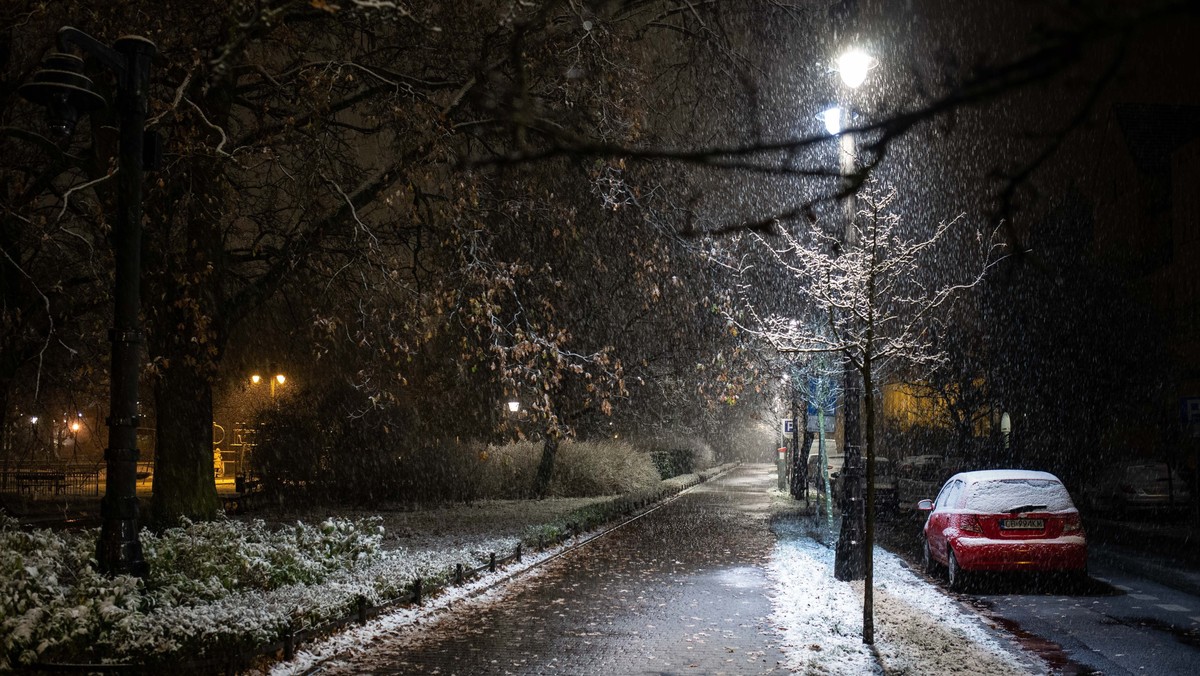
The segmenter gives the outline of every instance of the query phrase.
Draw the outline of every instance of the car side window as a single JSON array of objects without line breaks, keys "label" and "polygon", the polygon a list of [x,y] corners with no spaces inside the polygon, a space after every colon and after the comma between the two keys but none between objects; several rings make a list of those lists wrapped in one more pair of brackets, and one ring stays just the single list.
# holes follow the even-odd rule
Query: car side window
[{"label": "car side window", "polygon": [[939,493],[938,501],[934,508],[941,509],[948,509],[953,507],[957,502],[962,490],[963,484],[962,480],[955,480],[944,487],[940,495]]},{"label": "car side window", "polygon": [[935,509],[943,509],[948,501],[950,495],[953,491],[955,482],[948,482],[942,489],[936,499],[934,505]]},{"label": "car side window", "polygon": [[965,488],[965,481],[957,480],[948,499],[947,508],[955,508],[960,504],[962,495]]}]

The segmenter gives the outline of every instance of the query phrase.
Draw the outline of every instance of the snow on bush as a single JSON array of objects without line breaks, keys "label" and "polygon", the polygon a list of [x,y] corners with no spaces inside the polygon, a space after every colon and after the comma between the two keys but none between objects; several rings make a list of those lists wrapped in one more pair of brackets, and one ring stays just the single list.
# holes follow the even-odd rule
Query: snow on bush
[{"label": "snow on bush", "polygon": [[184,652],[190,658],[218,655],[275,641],[287,627],[303,628],[347,614],[361,596],[374,605],[403,594],[414,578],[444,579],[455,563],[478,565],[488,546],[510,546],[511,538],[436,551],[381,550],[382,530],[375,519],[351,520],[329,519],[315,526],[299,523],[285,528],[269,529],[260,521],[241,523],[229,521],[189,524],[156,535],[144,530],[140,537],[151,573],[145,581],[124,575],[110,579],[96,572],[94,554],[97,532],[63,533],[19,530],[12,519],[0,523],[0,634],[3,638],[0,669],[61,658],[152,663]]}]

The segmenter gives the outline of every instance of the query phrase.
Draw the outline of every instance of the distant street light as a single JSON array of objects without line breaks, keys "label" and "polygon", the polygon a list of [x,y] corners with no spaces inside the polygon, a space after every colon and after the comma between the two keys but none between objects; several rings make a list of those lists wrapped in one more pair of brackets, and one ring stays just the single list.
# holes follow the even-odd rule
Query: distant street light
[{"label": "distant street light", "polygon": [[48,108],[48,124],[54,132],[69,137],[82,114],[104,108],[107,101],[93,90],[92,81],[83,72],[83,60],[67,51],[75,46],[116,75],[116,115],[120,125],[117,182],[117,213],[112,235],[115,265],[113,326],[110,332],[111,347],[109,441],[105,454],[107,468],[105,494],[101,503],[102,526],[96,551],[100,571],[111,575],[130,574],[144,578],[148,572],[138,535],[139,502],[136,495],[137,429],[139,425],[138,398],[142,336],[139,324],[140,307],[142,188],[150,61],[157,51],[153,42],[138,36],[121,37],[110,47],[73,27],[63,26],[57,33],[59,53],[49,55],[38,72],[17,90],[25,99]]},{"label": "distant street light", "polygon": [[[269,379],[269,392],[272,403],[276,397],[276,386],[281,386],[286,383],[287,379],[285,375],[280,373],[278,364],[271,363],[268,371],[272,374]],[[262,375],[256,373],[251,375],[250,380],[253,385],[259,385],[264,379]]]},{"label": "distant street light", "polygon": [[1011,462],[1010,453],[1010,444],[1012,428],[1011,416],[1008,412],[1003,412],[1000,421],[1000,430],[1002,435],[1005,458],[1005,462]]},{"label": "distant street light", "polygon": [[517,413],[520,408],[520,402],[515,400],[507,402],[508,410],[512,413]]}]

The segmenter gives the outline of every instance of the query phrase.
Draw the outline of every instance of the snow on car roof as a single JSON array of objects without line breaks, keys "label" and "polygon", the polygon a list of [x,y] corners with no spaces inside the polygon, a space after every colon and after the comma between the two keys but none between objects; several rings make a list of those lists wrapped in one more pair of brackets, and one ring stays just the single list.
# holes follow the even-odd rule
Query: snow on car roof
[{"label": "snow on car roof", "polygon": [[961,479],[968,483],[976,483],[982,481],[998,481],[1020,479],[1036,479],[1060,481],[1056,476],[1048,472],[1034,470],[1014,469],[994,469],[992,470],[981,470],[962,472],[955,475],[951,479]]}]

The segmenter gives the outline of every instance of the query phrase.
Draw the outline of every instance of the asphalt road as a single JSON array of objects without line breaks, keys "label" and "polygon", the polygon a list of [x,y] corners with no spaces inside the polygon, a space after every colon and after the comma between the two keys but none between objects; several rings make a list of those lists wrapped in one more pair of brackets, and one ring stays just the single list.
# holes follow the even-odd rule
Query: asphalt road
[{"label": "asphalt road", "polygon": [[1195,674],[1200,672],[1200,597],[1159,584],[1103,563],[1091,563],[1092,584],[1082,589],[1047,582],[1042,588],[1027,589],[1029,583],[1008,579],[983,581],[969,600],[986,615],[1013,633],[1024,644],[1067,673],[1097,673],[1109,676],[1132,674]]},{"label": "asphalt road", "polygon": [[[1108,676],[1136,674],[1188,675],[1200,673],[1200,596],[1191,582],[1192,572],[1182,567],[1175,570],[1179,583],[1172,586],[1170,577],[1164,577],[1164,560],[1146,553],[1134,554],[1094,542],[1089,542],[1090,583],[1079,587],[1061,579],[1024,576],[987,576],[974,580],[967,593],[954,595],[1009,632],[1025,648],[1039,655],[1060,674],[1101,674]],[[906,518],[884,524],[883,542],[919,571],[919,523]],[[1152,576],[1138,572],[1138,568],[1153,567],[1156,574]],[[945,587],[944,574],[934,578]]]}]

